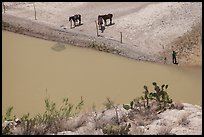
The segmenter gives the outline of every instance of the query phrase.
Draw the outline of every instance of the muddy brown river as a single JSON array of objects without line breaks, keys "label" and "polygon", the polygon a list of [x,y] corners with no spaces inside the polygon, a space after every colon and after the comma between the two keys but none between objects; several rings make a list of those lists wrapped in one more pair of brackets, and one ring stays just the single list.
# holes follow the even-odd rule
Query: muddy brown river
[{"label": "muddy brown river", "polygon": [[152,82],[156,81],[159,85],[164,84],[169,84],[167,91],[172,99],[176,101],[184,102],[201,105],[202,99],[202,71],[201,67],[180,67],[172,65],[162,65],[134,60],[90,49],[76,47],[67,45],[61,46],[57,46],[57,42],[48,41],[30,37],[5,31],[2,31],[3,35],[2,60],[2,84],[3,88],[2,97],[2,112],[4,113],[9,106],[14,106],[14,114],[21,115],[28,112],[33,115],[44,111],[44,101],[46,94],[59,105],[64,97],[68,97],[73,104],[79,102],[81,96],[84,98],[85,102],[84,110],[90,110],[94,104],[98,108],[102,108],[107,96],[116,103],[128,103],[134,98],[142,95],[144,85],[147,85],[151,90],[153,89]]}]

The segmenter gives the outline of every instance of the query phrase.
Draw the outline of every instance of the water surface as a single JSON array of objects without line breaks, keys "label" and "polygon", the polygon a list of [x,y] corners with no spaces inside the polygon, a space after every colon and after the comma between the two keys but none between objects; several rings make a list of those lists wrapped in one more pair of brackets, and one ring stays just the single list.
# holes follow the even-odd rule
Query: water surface
[{"label": "water surface", "polygon": [[30,37],[5,31],[3,31],[3,45],[2,50],[3,54],[2,65],[2,83],[3,87],[2,98],[2,102],[3,114],[9,106],[14,106],[14,113],[21,115],[27,113],[36,114],[42,112],[44,109],[44,100],[46,96],[46,88],[47,90],[47,95],[59,105],[64,97],[69,97],[70,101],[74,103],[79,102],[81,95],[85,101],[85,109],[91,109],[92,105],[95,104],[97,108],[102,108],[107,96],[109,97],[116,103],[127,103],[135,97],[142,95],[144,85],[148,85],[149,89],[153,89],[152,82],[155,81],[159,84],[169,84],[168,92],[171,98],[176,101],[184,102],[201,105],[202,96],[202,72],[201,67],[179,68],[177,66],[167,65],[161,65],[145,62],[141,62],[110,54],[89,49],[70,46],[68,45],[64,48],[56,47],[56,42],[48,41]]}]

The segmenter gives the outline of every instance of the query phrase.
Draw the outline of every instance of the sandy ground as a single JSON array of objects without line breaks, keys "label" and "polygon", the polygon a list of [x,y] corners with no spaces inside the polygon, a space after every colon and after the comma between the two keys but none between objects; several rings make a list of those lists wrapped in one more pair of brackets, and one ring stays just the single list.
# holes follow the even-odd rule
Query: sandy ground
[{"label": "sandy ground", "polygon": [[[183,38],[184,35],[192,31],[194,25],[201,24],[202,14],[202,2],[161,2],[163,3],[155,2],[104,2],[66,2],[68,3],[61,2],[55,3],[39,2],[35,2],[35,5],[37,13],[37,20],[34,19],[34,10],[32,2],[5,2],[6,8],[6,13],[2,13],[4,22],[13,23],[17,22],[17,18],[20,19],[21,27],[29,26],[29,29],[41,32],[43,30],[42,25],[48,26],[56,30],[65,32],[71,34],[68,39],[70,39],[76,36],[75,41],[78,39],[82,41],[80,44],[74,44],[77,42],[67,42],[76,45],[83,45],[84,40],[101,41],[98,43],[107,43],[105,44],[119,50],[118,54],[134,59],[158,62],[163,63],[164,61],[164,57],[167,57],[167,64],[171,64],[171,54],[172,50],[177,50],[179,57],[179,65],[197,65],[201,66],[202,62],[202,58],[201,51],[202,53],[201,31],[201,25],[197,28],[198,32],[198,38],[190,41],[182,45],[186,50],[180,50],[179,45],[191,36]],[[106,26],[103,33],[99,32],[100,37],[96,37],[96,28],[95,21],[100,14],[107,14],[112,12],[113,16],[113,21],[114,25]],[[83,25],[70,29],[70,23],[67,18],[75,14],[82,14],[82,21]],[[120,32],[122,32],[123,38],[123,44],[120,44]],[[22,25],[25,20],[28,22],[32,22],[33,25],[26,23]],[[41,24],[40,27],[35,27],[35,24]],[[187,51],[191,49],[190,53]],[[49,30],[46,34],[50,33]],[[193,43],[192,41],[197,41]]]}]

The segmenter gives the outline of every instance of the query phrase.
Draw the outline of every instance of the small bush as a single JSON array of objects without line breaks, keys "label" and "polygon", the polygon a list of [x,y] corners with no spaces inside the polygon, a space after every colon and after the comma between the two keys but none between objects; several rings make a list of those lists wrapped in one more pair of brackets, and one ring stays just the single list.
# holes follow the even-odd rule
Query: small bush
[{"label": "small bush", "polygon": [[107,124],[102,130],[104,134],[111,135],[128,135],[128,133],[130,130],[131,124],[119,125],[113,125]]},{"label": "small bush", "polygon": [[[78,114],[82,108],[83,104],[84,106],[84,101],[82,97],[79,103],[74,107],[74,105],[68,102],[68,98],[63,99],[63,103],[59,110],[57,108],[55,103],[48,98],[45,99],[45,112],[41,115],[39,114],[32,118],[29,117],[29,113],[24,115],[20,118],[21,123],[20,126],[21,126],[20,131],[17,132],[24,135],[41,135],[49,133],[56,133],[61,130],[61,127],[60,122],[62,122],[62,120],[65,120],[72,116],[74,116]],[[13,109],[13,107],[10,107],[7,111],[5,116],[1,116],[3,121],[8,120],[14,120],[15,116],[13,119],[11,113]],[[2,128],[2,134],[12,134],[8,128]]]},{"label": "small bush", "polygon": [[109,100],[111,99],[107,97],[106,99],[108,100],[103,104],[106,108],[106,109],[110,109],[114,106],[114,102],[111,100]]},{"label": "small bush", "polygon": [[[4,135],[8,135],[13,133],[10,131],[10,123],[9,122],[15,120],[15,117],[17,116],[12,116],[13,106],[12,106],[8,108],[5,115],[2,116],[2,133]],[[6,123],[3,123],[3,122],[7,121]]]},{"label": "small bush", "polygon": [[172,133],[170,133],[172,129],[173,128],[168,126],[164,126],[160,128],[159,127],[157,134],[158,135],[172,135]]},{"label": "small bush", "polygon": [[187,113],[185,113],[181,115],[182,116],[178,118],[178,124],[184,126],[188,125],[190,121],[188,119],[189,114]]}]

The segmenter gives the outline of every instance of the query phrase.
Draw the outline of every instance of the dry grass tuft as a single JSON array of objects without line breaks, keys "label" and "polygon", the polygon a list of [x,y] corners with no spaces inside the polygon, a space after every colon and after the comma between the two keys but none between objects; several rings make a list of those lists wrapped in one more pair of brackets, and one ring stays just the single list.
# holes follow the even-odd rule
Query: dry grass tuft
[{"label": "dry grass tuft", "polygon": [[178,119],[178,124],[184,126],[188,125],[190,121],[188,119],[189,114],[187,113],[185,113],[181,115]]},{"label": "dry grass tuft", "polygon": [[162,126],[162,127],[158,129],[157,135],[171,135],[171,133],[170,133],[172,129],[172,127],[168,126]]},{"label": "dry grass tuft", "polygon": [[144,110],[142,111],[133,111],[129,112],[128,117],[130,120],[136,121],[136,124],[139,126],[144,126],[149,124],[155,120],[158,119],[157,113],[155,113],[150,110]]}]

